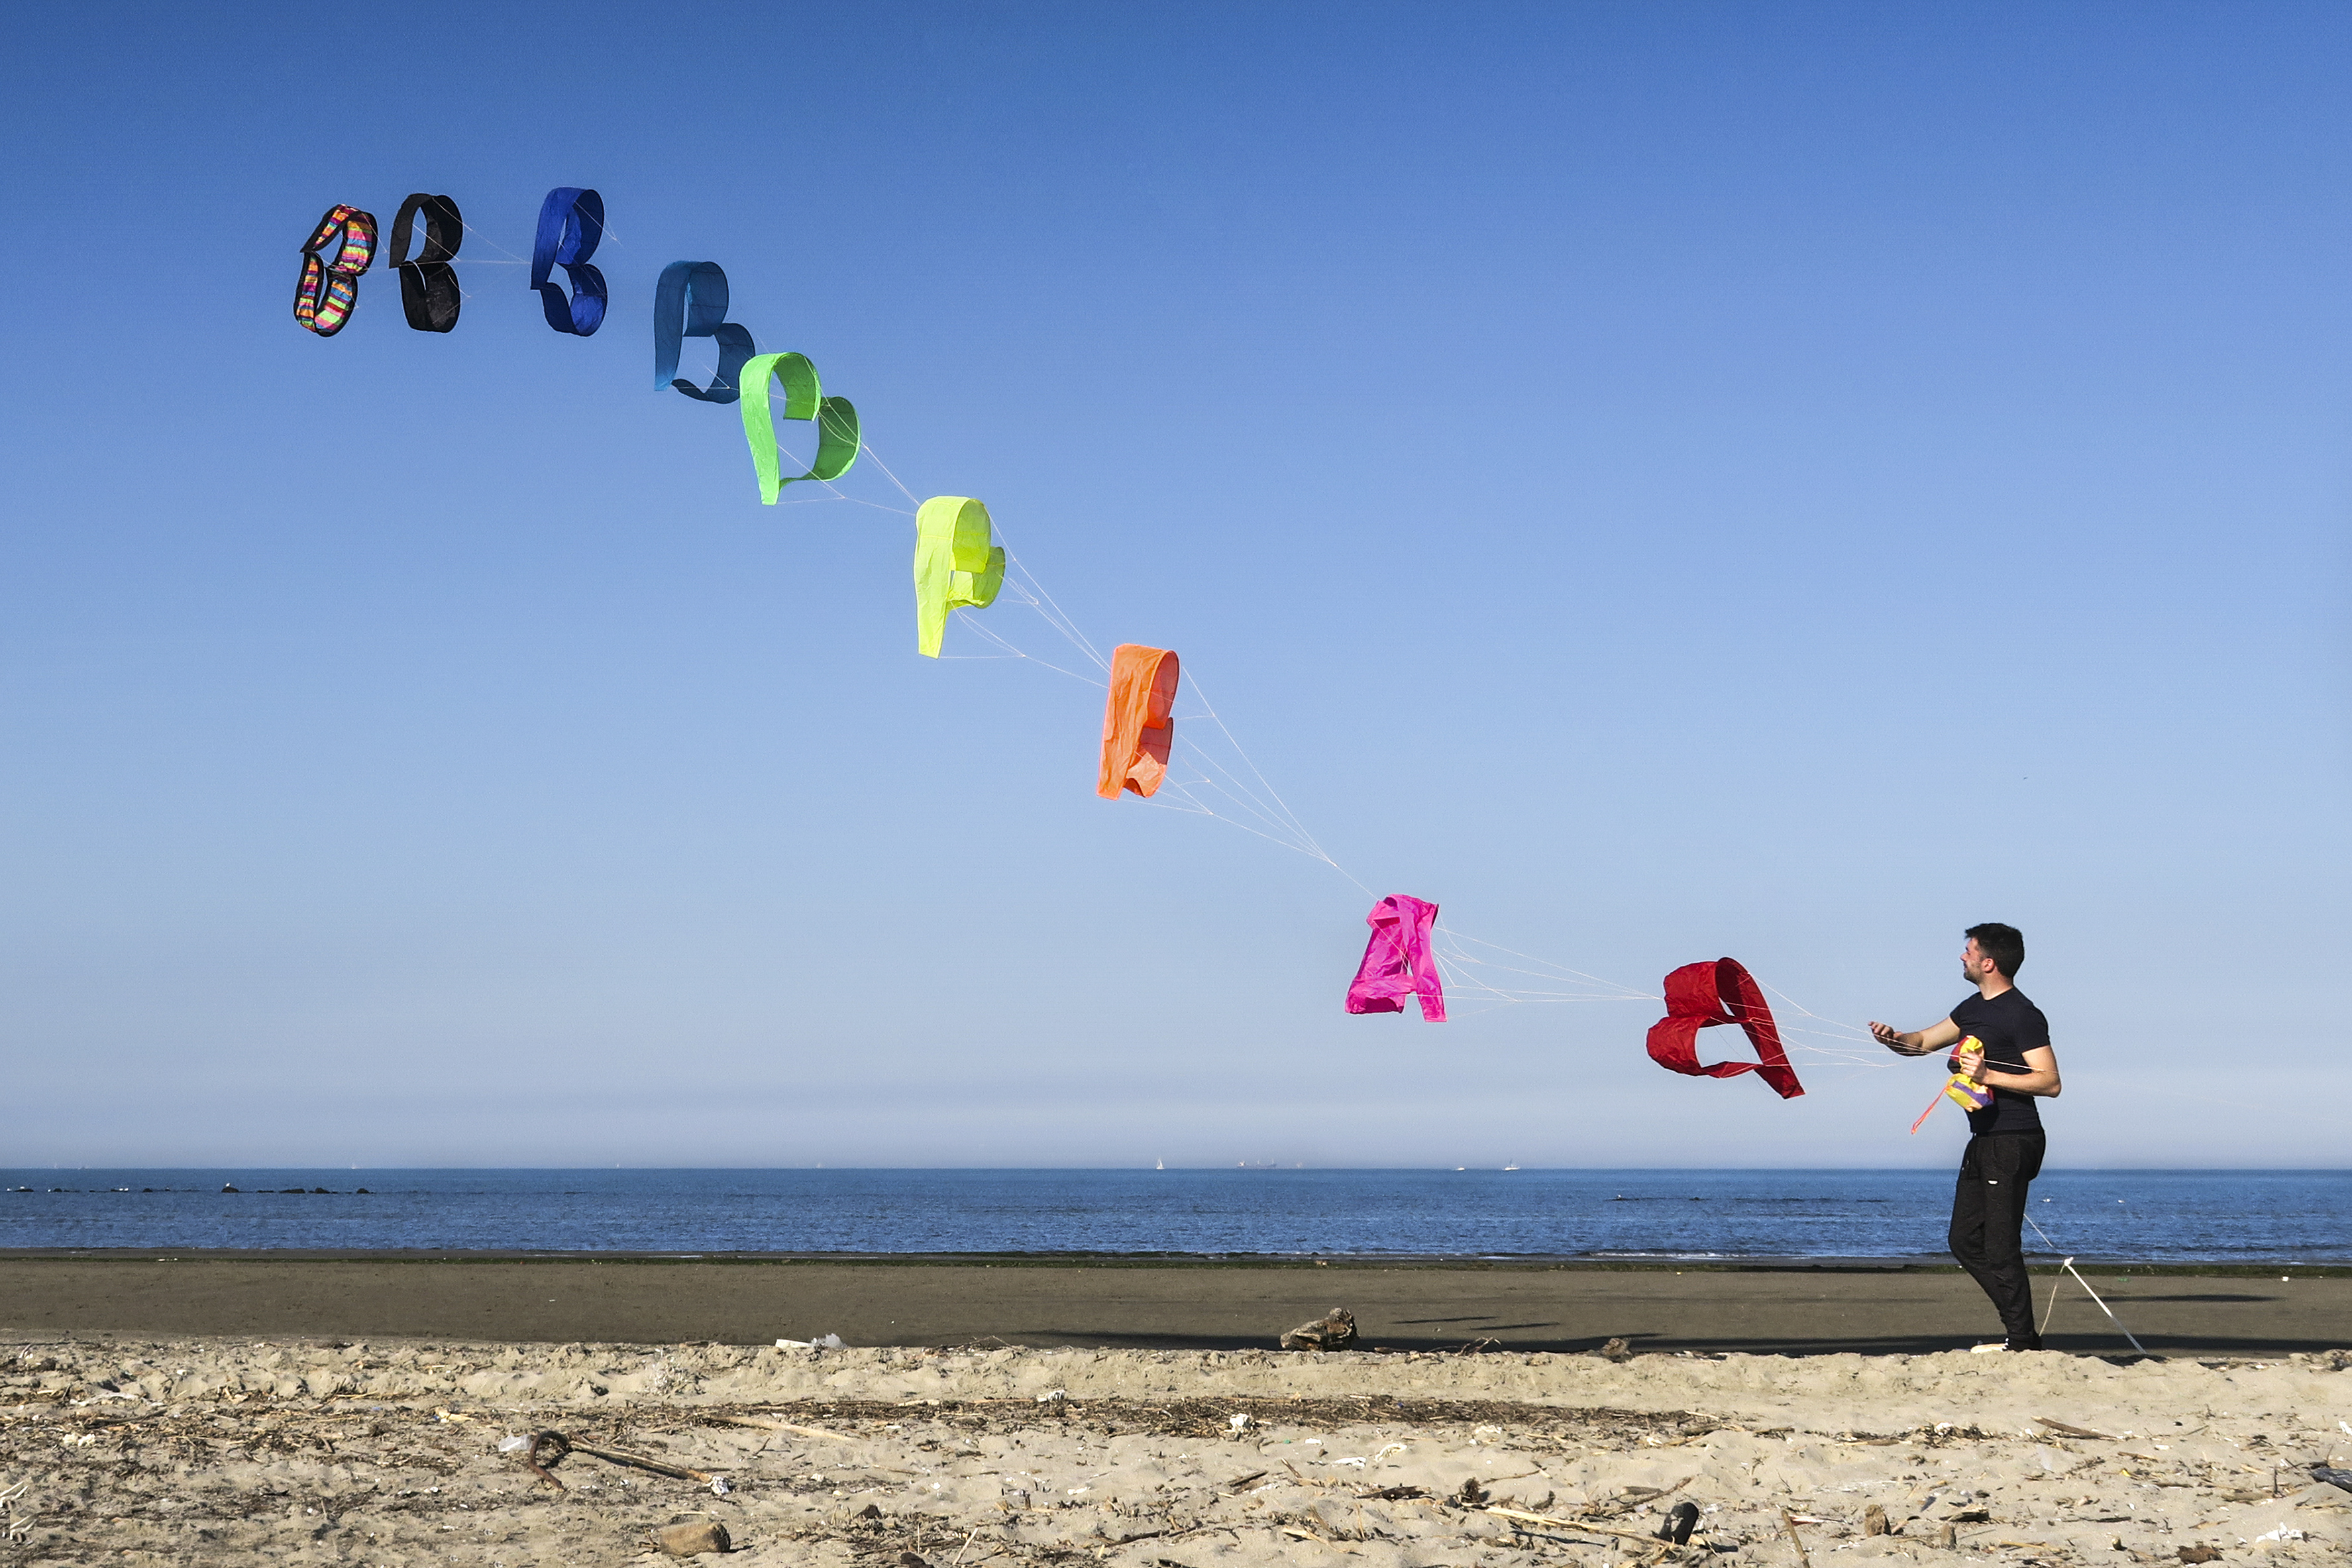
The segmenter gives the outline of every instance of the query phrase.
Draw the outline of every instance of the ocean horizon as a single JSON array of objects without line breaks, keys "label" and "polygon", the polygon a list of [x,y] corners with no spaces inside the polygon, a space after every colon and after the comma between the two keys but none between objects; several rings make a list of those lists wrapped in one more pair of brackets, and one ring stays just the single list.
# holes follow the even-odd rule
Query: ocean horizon
[{"label": "ocean horizon", "polygon": [[[1259,1166],[1178,1169],[71,1167],[0,1169],[0,1249],[839,1254],[1087,1254],[1136,1256],[1519,1259],[1579,1260],[1941,1260],[1953,1174],[1946,1169],[1318,1169]],[[2352,1259],[2352,1170],[2048,1170],[2033,1184],[2028,1252],[2105,1262],[2343,1264]]]}]

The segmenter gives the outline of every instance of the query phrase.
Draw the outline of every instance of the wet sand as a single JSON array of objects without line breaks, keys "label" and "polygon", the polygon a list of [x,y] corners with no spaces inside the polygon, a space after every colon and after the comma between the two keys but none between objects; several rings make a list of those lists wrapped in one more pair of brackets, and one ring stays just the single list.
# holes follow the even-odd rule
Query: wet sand
[{"label": "wet sand", "polygon": [[[942,1264],[933,1262],[229,1257],[188,1253],[121,1257],[0,1257],[0,1339],[235,1335],[761,1345],[836,1332],[852,1346],[934,1346],[989,1341],[1045,1348],[1270,1349],[1279,1333],[1342,1304],[1355,1312],[1366,1347],[1444,1350],[1484,1340],[1510,1351],[1582,1352],[1619,1336],[1639,1350],[1765,1354],[1933,1354],[1998,1337],[1999,1324],[1973,1282],[1955,1270],[1841,1269],[1722,1271],[1506,1267]],[[2165,1274],[2122,1277],[2093,1268],[2084,1272],[2149,1352],[2180,1356],[2267,1356],[2352,1345],[2352,1278]],[[2090,1354],[2128,1354],[2130,1347],[2073,1280],[2061,1280],[2048,1336],[2053,1348]],[[2053,1280],[2038,1277],[2036,1301],[2046,1307]]]}]

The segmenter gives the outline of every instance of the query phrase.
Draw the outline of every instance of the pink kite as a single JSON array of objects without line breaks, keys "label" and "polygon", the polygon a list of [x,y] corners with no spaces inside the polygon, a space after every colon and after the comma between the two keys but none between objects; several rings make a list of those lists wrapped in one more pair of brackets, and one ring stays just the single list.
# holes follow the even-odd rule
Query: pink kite
[{"label": "pink kite", "polygon": [[[1717,961],[1694,963],[1675,969],[1664,978],[1667,1016],[1651,1028],[1647,1036],[1647,1053],[1663,1067],[1679,1073],[1723,1078],[1756,1071],[1784,1100],[1805,1092],[1790,1065],[1770,1011],[1759,986],[1740,963],[1727,956]],[[1727,1061],[1705,1066],[1696,1061],[1695,1037],[1702,1028],[1735,1023],[1743,1029],[1757,1051],[1759,1061]]]},{"label": "pink kite", "polygon": [[1365,919],[1372,931],[1359,970],[1348,992],[1346,1006],[1349,1013],[1402,1012],[1404,997],[1417,995],[1424,1021],[1446,1021],[1442,982],[1430,946],[1430,934],[1439,906],[1407,895],[1390,895],[1375,904]]}]

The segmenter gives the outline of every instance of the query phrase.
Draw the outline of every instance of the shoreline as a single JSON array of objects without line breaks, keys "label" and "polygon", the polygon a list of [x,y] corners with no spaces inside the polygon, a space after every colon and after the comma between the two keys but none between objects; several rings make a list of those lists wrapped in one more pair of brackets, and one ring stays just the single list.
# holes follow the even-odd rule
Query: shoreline
[{"label": "shoreline", "polygon": [[[1797,1256],[1599,1258],[1542,1254],[1284,1254],[1080,1251],[887,1253],[794,1251],[537,1250],[493,1249],[224,1249],[167,1246],[0,1248],[0,1264],[47,1261],[139,1262],[188,1261],[514,1264],[578,1263],[653,1265],[699,1263],[716,1266],[822,1266],[887,1268],[982,1268],[1425,1270],[1631,1273],[1830,1273],[1961,1274],[1948,1254],[1878,1257]],[[2075,1254],[2069,1259],[2080,1271],[2103,1277],[2169,1277],[2352,1279],[2352,1261],[2225,1260],[2163,1260]],[[2063,1275],[2065,1267],[2057,1253],[2027,1252],[2028,1272],[2036,1278]]]},{"label": "shoreline", "polygon": [[[1999,1337],[1999,1324],[1975,1283],[1955,1267],[1746,1267],[1018,1258],[967,1260],[598,1255],[233,1255],[165,1251],[0,1256],[0,1341],[102,1337],[452,1338],[504,1342],[761,1345],[837,1333],[850,1345],[917,1347],[991,1342],[1040,1348],[1227,1351],[1271,1349],[1281,1333],[1341,1305],[1355,1314],[1364,1349],[1580,1354],[1619,1338],[1642,1352],[1785,1355],[1937,1354]],[[2150,1354],[2256,1358],[2352,1346],[2352,1270],[2147,1269],[2090,1268],[2082,1272]],[[2051,1346],[2078,1354],[2132,1356],[2132,1347],[2077,1281],[2042,1270],[2033,1291]]]}]

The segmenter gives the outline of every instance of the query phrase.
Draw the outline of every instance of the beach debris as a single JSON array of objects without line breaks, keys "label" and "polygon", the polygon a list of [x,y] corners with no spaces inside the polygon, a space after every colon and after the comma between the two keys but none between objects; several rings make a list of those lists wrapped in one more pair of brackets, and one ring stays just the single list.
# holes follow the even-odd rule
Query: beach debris
[{"label": "beach debris", "polygon": [[1465,1506],[1480,1507],[1487,1503],[1489,1495],[1475,1476],[1465,1479],[1454,1500]]},{"label": "beach debris", "polygon": [[[1670,1510],[1655,1533],[1656,1538],[1678,1546],[1686,1545],[1700,1519],[1700,1511],[1696,1504],[1685,1500],[1676,1504]],[[1865,1533],[1883,1533],[1884,1517],[1881,1510],[1880,1521],[1882,1528],[1880,1531]]]},{"label": "beach debris", "polygon": [[543,1444],[549,1447],[549,1464],[558,1461],[570,1447],[561,1433],[551,1430],[543,1430],[531,1435],[522,1453],[523,1463],[537,1478],[559,1490],[566,1490],[563,1482],[541,1463],[541,1450]]},{"label": "beach debris", "polygon": [[1595,1353],[1604,1359],[1613,1363],[1622,1363],[1631,1360],[1634,1354],[1627,1341],[1622,1337],[1610,1337]]},{"label": "beach debris", "polygon": [[1278,1343],[1279,1348],[1287,1351],[1313,1350],[1318,1352],[1349,1349],[1354,1343],[1357,1331],[1352,1314],[1344,1308],[1335,1307],[1323,1318],[1302,1325],[1281,1335]]},{"label": "beach debris", "polygon": [[[573,1443],[560,1432],[550,1429],[533,1434],[524,1453],[524,1463],[537,1477],[562,1490],[563,1483],[549,1469],[572,1453],[581,1453],[617,1465],[709,1486],[724,1479],[711,1474],[631,1454]],[[546,1458],[541,1459],[541,1448],[547,1449]]]},{"label": "beach debris", "polygon": [[1056,1388],[1036,1396],[1035,1403],[1051,1406],[1066,1404],[1069,1397],[1066,1389]]},{"label": "beach debris", "polygon": [[834,1332],[811,1340],[797,1340],[786,1338],[777,1338],[774,1343],[775,1348],[808,1348],[821,1350],[840,1350],[845,1348],[845,1342]]},{"label": "beach debris", "polygon": [[2314,1464],[2308,1470],[2315,1480],[2336,1487],[2352,1493],[2352,1470],[2334,1468],[2322,1464]]},{"label": "beach debris", "polygon": [[498,1446],[498,1451],[501,1453],[511,1453],[529,1447],[530,1439],[527,1437],[519,1435],[510,1435],[501,1439]]},{"label": "beach debris", "polygon": [[712,1552],[724,1553],[731,1550],[731,1540],[724,1525],[715,1521],[702,1521],[665,1526],[653,1531],[654,1543],[661,1552],[674,1557]]},{"label": "beach debris", "polygon": [[1243,1433],[1255,1425],[1254,1417],[1245,1413],[1237,1413],[1229,1416],[1227,1423],[1229,1429],[1235,1434]]},{"label": "beach debris", "polygon": [[2202,1563],[2219,1561],[2222,1554],[2219,1549],[2210,1545],[2197,1545],[2179,1548],[2177,1553],[2179,1562],[2183,1563]]},{"label": "beach debris", "polygon": [[845,1443],[857,1440],[850,1437],[822,1429],[769,1418],[743,1416],[725,1416],[718,1418],[730,1424]]},{"label": "beach debris", "polygon": [[898,1561],[898,1568],[930,1568],[928,1561],[915,1552],[901,1552]]},{"label": "beach debris", "polygon": [[1265,1477],[1271,1472],[1264,1469],[1232,1479],[1224,1483],[1224,1489],[1230,1492],[1237,1492]]},{"label": "beach debris", "polygon": [[1892,1531],[1884,1506],[1874,1502],[1865,1508],[1863,1517],[1863,1534],[1866,1537],[1885,1536]]},{"label": "beach debris", "polygon": [[1796,1552],[1801,1568],[1810,1568],[1810,1559],[1796,1529],[1796,1521],[1785,1508],[1778,1511],[1787,1534]]},{"label": "beach debris", "polygon": [[2115,1440],[2107,1435],[2047,1417],[2035,1417],[2035,1423],[2050,1431],[2063,1436],[2098,1440]]},{"label": "beach debris", "polygon": [[1958,1542],[1957,1525],[1946,1521],[1938,1529],[1934,1539],[1934,1544],[1940,1549],[1948,1550],[1957,1549]]},{"label": "beach debris", "polygon": [[1671,1547],[1678,1543],[1668,1541],[1662,1546],[1658,1536],[1601,1525],[1582,1518],[1565,1518],[1501,1506],[1487,1506],[1483,1509],[1484,1513],[1522,1524],[1531,1524],[1637,1542],[1657,1553],[1649,1560],[1655,1562]]}]

